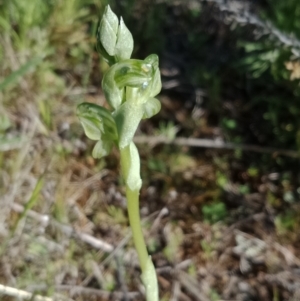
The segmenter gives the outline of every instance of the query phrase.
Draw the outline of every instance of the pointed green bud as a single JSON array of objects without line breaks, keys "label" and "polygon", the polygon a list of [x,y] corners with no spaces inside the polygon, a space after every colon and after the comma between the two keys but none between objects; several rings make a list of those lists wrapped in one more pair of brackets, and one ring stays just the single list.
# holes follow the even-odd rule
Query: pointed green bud
[{"label": "pointed green bud", "polygon": [[108,5],[105,9],[104,14],[100,23],[97,34],[97,49],[106,61],[111,65],[122,60],[129,59],[132,53],[133,49],[133,40],[132,36],[121,17],[120,24],[117,16],[113,12]]},{"label": "pointed green bud", "polygon": [[109,55],[113,56],[115,53],[115,47],[117,40],[118,24],[119,22],[117,17],[111,10],[109,4],[105,9],[103,17],[100,24],[99,33],[99,39],[104,48],[107,52]]},{"label": "pointed green bud", "polygon": [[130,32],[126,26],[122,18],[121,17],[119,28],[118,27],[117,42],[115,48],[115,55],[117,59],[117,61],[122,61],[130,58],[133,50],[133,38]]}]

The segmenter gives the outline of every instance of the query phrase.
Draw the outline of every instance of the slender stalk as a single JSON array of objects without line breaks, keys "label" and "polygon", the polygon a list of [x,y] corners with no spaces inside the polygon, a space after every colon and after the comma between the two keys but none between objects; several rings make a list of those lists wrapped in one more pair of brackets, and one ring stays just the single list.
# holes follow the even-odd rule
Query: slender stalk
[{"label": "slender stalk", "polygon": [[[139,205],[139,190],[131,190],[126,184],[126,192],[129,221],[132,230],[132,234],[135,246],[137,251],[140,264],[143,273],[145,270],[147,261],[149,256],[146,248],[146,244],[143,236],[140,218]],[[125,147],[125,149],[120,149],[121,163],[121,168],[123,175],[126,174],[126,170],[130,167],[130,159],[127,152]]]},{"label": "slender stalk", "polygon": [[154,266],[150,256],[148,254],[145,241],[143,236],[140,218],[139,205],[139,191],[142,183],[140,177],[140,161],[138,152],[134,144],[132,143],[124,148],[120,148],[120,161],[122,173],[126,184],[126,191],[128,214],[134,242],[137,252],[142,273],[142,280],[145,286],[146,292],[146,297],[147,301],[158,301],[159,295],[157,278]]},{"label": "slender stalk", "polygon": [[137,251],[142,272],[145,272],[146,266],[147,261],[149,256],[147,251],[145,242],[142,231],[140,218],[139,207],[139,191],[133,191],[128,187],[126,187],[126,194],[128,205],[128,213],[130,226],[131,226],[134,243]]}]

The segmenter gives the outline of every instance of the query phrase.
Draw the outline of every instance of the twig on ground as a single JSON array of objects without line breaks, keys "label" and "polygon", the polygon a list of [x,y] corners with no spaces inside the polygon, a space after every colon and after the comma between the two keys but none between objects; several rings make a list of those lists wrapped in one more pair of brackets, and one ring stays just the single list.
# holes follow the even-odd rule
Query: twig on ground
[{"label": "twig on ground", "polygon": [[172,296],[170,301],[178,301],[180,297],[181,288],[180,286],[180,282],[178,281],[174,281],[173,287],[173,291]]},{"label": "twig on ground", "polygon": [[[51,218],[47,215],[40,214],[34,211],[30,210],[28,210],[26,215],[42,224],[45,227],[47,227],[49,223],[50,219]],[[15,203],[14,202],[11,206],[12,210],[13,210],[18,213],[22,213],[24,211],[24,207],[22,205]]]},{"label": "twig on ground", "polygon": [[274,243],[274,245],[275,249],[281,253],[284,256],[285,260],[289,266],[295,265],[300,266],[300,259],[295,256],[289,249],[283,246],[278,243]]},{"label": "twig on ground", "polygon": [[199,283],[196,280],[186,273],[182,271],[178,271],[178,279],[183,287],[192,295],[195,297],[195,300],[202,301],[210,301],[210,299],[206,296],[201,287],[199,287]]},{"label": "twig on ground", "polygon": [[155,232],[160,228],[162,218],[169,214],[169,212],[168,208],[164,207],[163,207],[154,221],[149,232],[149,235],[151,235]]},{"label": "twig on ground", "polygon": [[120,286],[124,296],[122,300],[123,301],[129,301],[128,294],[128,290],[125,279],[125,272],[124,267],[120,254],[118,254],[121,252],[118,252],[117,254],[116,252],[115,258],[117,265],[117,275]]},{"label": "twig on ground", "polygon": [[99,173],[97,173],[83,181],[83,182],[78,183],[75,191],[67,200],[68,205],[73,206],[77,203],[75,202],[81,197],[84,192],[84,190],[90,187],[91,187],[100,180],[108,174],[108,170],[104,169]]},{"label": "twig on ground", "polygon": [[9,296],[21,299],[29,300],[34,301],[53,301],[53,299],[48,297],[44,297],[39,295],[35,295],[26,291],[17,289],[12,287],[2,285],[1,283],[0,286],[0,294]]},{"label": "twig on ground", "polygon": [[182,261],[175,265],[175,269],[180,270],[186,269],[190,267],[193,263],[193,260],[191,259],[187,259],[183,261]]},{"label": "twig on ground", "polygon": [[[111,300],[123,300],[124,296],[124,292],[110,292],[98,289],[87,288],[79,286],[65,285],[59,285],[54,288],[57,290],[67,290],[72,296],[77,295],[89,295],[89,296],[93,295],[101,297],[107,299],[111,298]],[[141,294],[138,292],[127,292],[127,297],[131,300],[136,298],[141,297]]]},{"label": "twig on ground", "polygon": [[92,236],[88,234],[79,232],[74,230],[72,227],[69,227],[68,231],[68,233],[70,228],[72,232],[73,232],[72,234],[73,236],[78,238],[84,242],[92,246],[97,249],[100,249],[105,252],[109,253],[113,251],[114,247],[110,244]]},{"label": "twig on ground", "polygon": [[[103,285],[105,281],[102,269],[99,267],[97,262],[93,260],[91,261],[92,275],[96,278],[99,287],[103,287]],[[84,283],[79,284],[82,286],[88,285],[89,281],[84,285],[82,284]]]},{"label": "twig on ground", "polygon": [[11,264],[8,259],[4,256],[1,260],[0,262],[1,266],[1,269],[3,274],[7,280],[9,285],[16,286],[17,284],[17,282],[15,276],[13,274]]},{"label": "twig on ground", "polygon": [[280,286],[284,288],[290,292],[294,292],[300,289],[300,278],[296,271],[292,269],[293,270],[287,271],[283,271],[279,272],[276,274],[266,274],[264,278],[269,284]]},{"label": "twig on ground", "polygon": [[[239,278],[237,276],[233,275],[231,275],[228,282],[227,283],[226,288],[224,289],[222,293],[222,297],[224,297],[227,301],[227,299],[230,300],[229,298],[234,292],[238,284],[239,280]],[[221,301],[220,299],[219,301]]]},{"label": "twig on ground", "polygon": [[228,142],[225,142],[221,140],[201,139],[195,138],[175,138],[173,141],[164,136],[136,136],[134,139],[134,143],[155,145],[158,144],[170,144],[182,146],[197,147],[205,148],[226,149],[234,150],[238,149],[242,150],[263,153],[272,153],[278,155],[282,155],[291,157],[296,158],[300,158],[300,153],[296,151],[283,149],[279,149],[268,147],[263,147],[255,145],[239,144],[232,143]]},{"label": "twig on ground", "polygon": [[223,237],[229,236],[232,235],[233,231],[234,230],[239,229],[242,225],[251,223],[261,221],[265,218],[266,218],[266,214],[264,213],[257,213],[238,221],[234,223],[224,232]]},{"label": "twig on ground", "polygon": [[184,293],[181,291],[180,294],[180,299],[178,300],[185,301],[192,301],[192,299]]},{"label": "twig on ground", "polygon": [[[42,215],[38,213],[31,210],[27,211],[27,215],[42,223],[43,223],[44,227],[51,223],[54,226],[59,229],[66,235],[70,237],[75,237],[97,249],[99,249],[105,252],[109,253],[113,251],[114,247],[110,244],[92,236],[88,234],[77,231],[72,227],[67,225],[64,225],[56,221],[49,219],[51,218],[47,215]],[[14,203],[11,205],[13,210],[17,212],[23,212],[24,208],[24,207],[18,204]]]}]

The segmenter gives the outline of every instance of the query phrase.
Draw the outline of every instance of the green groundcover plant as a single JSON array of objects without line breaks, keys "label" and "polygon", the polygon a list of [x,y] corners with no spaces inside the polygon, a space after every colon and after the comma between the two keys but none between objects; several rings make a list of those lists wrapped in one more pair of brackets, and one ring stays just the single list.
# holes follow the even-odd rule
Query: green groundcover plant
[{"label": "green groundcover plant", "polygon": [[90,103],[82,103],[77,108],[77,114],[88,138],[97,141],[92,153],[94,158],[100,158],[109,154],[114,145],[120,150],[120,161],[122,174],[126,185],[126,192],[129,220],[132,231],[134,243],[137,251],[142,272],[142,280],[145,286],[147,301],[158,301],[158,290],[156,273],[151,258],[148,254],[141,227],[139,208],[139,192],[142,185],[140,174],[140,160],[138,150],[132,140],[139,124],[142,119],[149,118],[158,113],[161,107],[160,102],[154,97],[161,91],[161,81],[157,55],[152,54],[143,60],[130,59],[133,49],[133,37],[121,18],[120,22],[108,5],[99,26],[97,37],[97,50],[103,57],[110,67],[104,75],[102,82],[102,89],[112,110]]}]

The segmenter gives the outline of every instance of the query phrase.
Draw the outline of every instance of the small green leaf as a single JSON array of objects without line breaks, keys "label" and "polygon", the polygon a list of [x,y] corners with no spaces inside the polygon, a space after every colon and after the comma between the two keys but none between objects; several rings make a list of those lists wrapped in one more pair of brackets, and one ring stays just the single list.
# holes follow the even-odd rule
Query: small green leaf
[{"label": "small green leaf", "polygon": [[143,119],[150,118],[155,115],[159,112],[161,108],[161,104],[159,100],[155,98],[149,98],[145,104],[143,104],[144,112]]},{"label": "small green leaf", "polygon": [[100,23],[98,38],[99,38],[101,43],[108,54],[112,56],[115,55],[115,47],[117,40],[118,22],[119,24],[118,18],[111,10],[109,4],[105,9],[103,17]]},{"label": "small green leaf", "polygon": [[126,26],[122,18],[121,17],[120,24],[118,31],[117,41],[115,49],[115,54],[117,58],[118,62],[119,61],[125,60],[130,58],[133,50],[133,44],[134,44],[132,35]]},{"label": "small green leaf", "polygon": [[150,256],[149,256],[146,264],[146,268],[143,274],[142,275],[142,279],[146,289],[146,295],[147,301],[157,301],[159,300],[158,287],[156,273],[153,263]]},{"label": "small green leaf", "polygon": [[111,151],[113,144],[111,141],[103,140],[99,140],[94,147],[93,152],[92,150],[92,155],[95,159],[99,159],[103,157],[108,155]]},{"label": "small green leaf", "polygon": [[86,136],[92,140],[100,140],[102,136],[108,137],[112,140],[117,140],[118,134],[117,136],[117,131],[116,124],[112,116],[110,111],[102,107],[92,103],[81,103],[77,108],[77,114],[84,129]]},{"label": "small green leaf", "polygon": [[78,116],[82,125],[84,129],[84,131],[87,137],[92,140],[97,140],[101,139],[101,133],[102,135],[101,127],[103,126],[101,120],[100,122],[97,118],[87,117]]},{"label": "small green leaf", "polygon": [[129,145],[122,149],[121,163],[123,175],[127,186],[128,186],[130,190],[134,191],[140,189],[142,185],[142,181],[140,177],[140,160],[137,148],[133,142],[132,141]]}]

